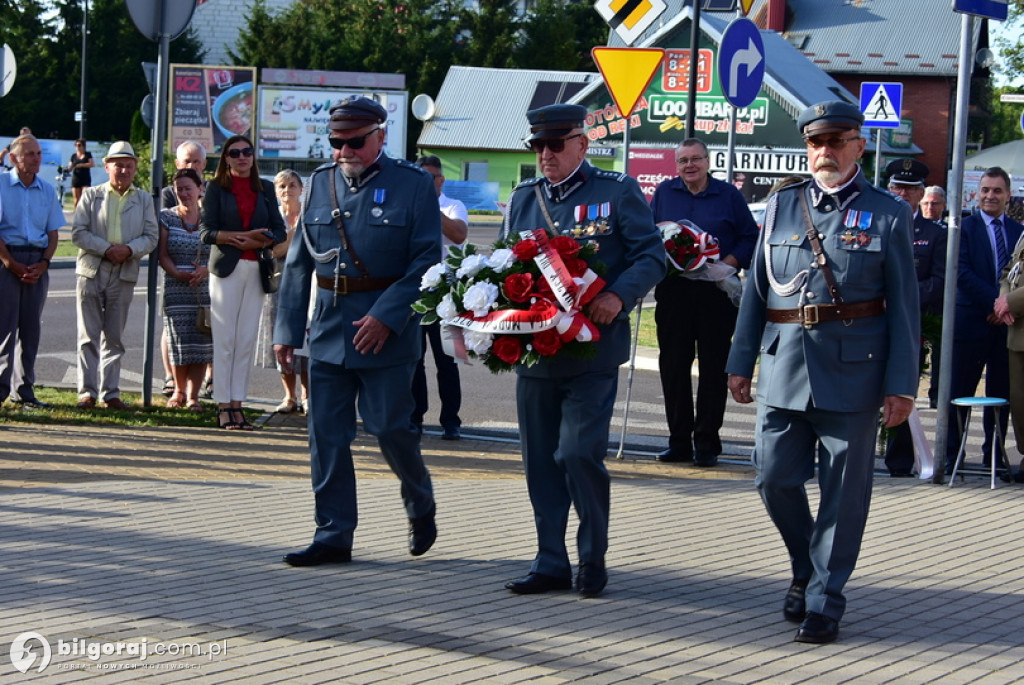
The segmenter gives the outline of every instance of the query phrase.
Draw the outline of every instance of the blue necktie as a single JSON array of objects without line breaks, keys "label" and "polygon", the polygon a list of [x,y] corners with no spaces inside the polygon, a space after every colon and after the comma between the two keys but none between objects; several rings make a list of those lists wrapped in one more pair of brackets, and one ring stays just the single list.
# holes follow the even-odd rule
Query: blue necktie
[{"label": "blue necktie", "polygon": [[995,235],[996,255],[996,270],[999,275],[1002,271],[1009,259],[1005,237],[1004,236],[1002,223],[1000,219],[994,219],[991,224]]}]

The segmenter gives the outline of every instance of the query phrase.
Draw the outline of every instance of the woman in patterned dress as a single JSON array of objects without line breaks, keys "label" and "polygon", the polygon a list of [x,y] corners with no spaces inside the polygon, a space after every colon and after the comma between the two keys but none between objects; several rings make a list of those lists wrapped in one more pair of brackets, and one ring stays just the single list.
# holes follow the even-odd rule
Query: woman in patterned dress
[{"label": "woman in patterned dress", "polygon": [[209,246],[201,244],[198,230],[200,218],[199,202],[201,179],[195,171],[189,168],[177,170],[173,177],[173,186],[179,205],[160,211],[159,262],[165,273],[163,308],[164,327],[168,335],[168,349],[175,391],[167,401],[168,408],[186,406],[193,411],[202,411],[198,397],[204,378],[206,367],[212,360],[212,336],[208,333],[201,333],[196,328],[197,311],[200,305],[209,306],[208,269]]}]

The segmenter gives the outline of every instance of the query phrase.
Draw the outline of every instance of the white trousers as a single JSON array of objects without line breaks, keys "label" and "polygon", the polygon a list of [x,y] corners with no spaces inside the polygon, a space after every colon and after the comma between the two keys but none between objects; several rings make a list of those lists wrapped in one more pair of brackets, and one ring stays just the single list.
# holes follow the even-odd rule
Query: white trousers
[{"label": "white trousers", "polygon": [[223,278],[210,274],[210,283],[213,347],[213,398],[219,404],[245,401],[258,334],[260,317],[265,294],[262,289],[260,280],[258,262],[240,259],[232,273]]}]

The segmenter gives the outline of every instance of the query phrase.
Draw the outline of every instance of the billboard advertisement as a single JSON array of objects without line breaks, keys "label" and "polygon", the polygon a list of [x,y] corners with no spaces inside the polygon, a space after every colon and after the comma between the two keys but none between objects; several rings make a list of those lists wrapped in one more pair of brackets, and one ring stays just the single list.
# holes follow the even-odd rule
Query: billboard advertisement
[{"label": "billboard advertisement", "polygon": [[260,86],[259,91],[257,154],[262,158],[278,158],[284,160],[330,160],[332,150],[327,140],[329,111],[332,104],[350,95],[363,95],[379,102],[388,113],[385,153],[392,157],[405,157],[408,98],[407,91],[364,91],[348,89],[287,87],[283,86]]},{"label": "billboard advertisement", "polygon": [[170,149],[172,153],[183,141],[190,140],[203,144],[208,154],[219,154],[225,139],[237,134],[252,136],[254,112],[255,67],[209,66],[170,64]]}]

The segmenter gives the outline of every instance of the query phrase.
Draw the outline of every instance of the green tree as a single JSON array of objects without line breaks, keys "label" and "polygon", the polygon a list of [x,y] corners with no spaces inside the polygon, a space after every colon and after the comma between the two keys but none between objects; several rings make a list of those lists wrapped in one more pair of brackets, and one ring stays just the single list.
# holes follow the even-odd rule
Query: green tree
[{"label": "green tree", "polygon": [[472,66],[506,68],[515,67],[514,54],[519,42],[519,21],[517,17],[515,0],[477,0],[475,8],[464,9],[461,18],[463,29],[469,36],[464,63]]},{"label": "green tree", "polygon": [[55,21],[46,19],[42,3],[37,0],[15,0],[0,3],[0,44],[8,43],[14,52],[17,66],[17,75],[11,92],[0,100],[0,131],[16,132],[23,126],[29,126],[38,137],[47,137],[59,130],[62,116],[72,117],[67,112],[68,100],[56,89],[51,81],[53,74],[51,59]]},{"label": "green tree", "polygon": [[999,49],[1002,60],[1001,71],[1012,80],[1019,79],[1024,72],[1024,41],[1021,40],[1024,33],[1024,0],[1012,0],[1009,4],[1009,14],[1006,24],[1008,29],[1005,33],[1016,38],[998,37],[994,42]]},{"label": "green tree", "polygon": [[1017,103],[1000,102],[1000,96],[1006,93],[1015,93],[1024,95],[1024,88],[1006,86],[992,90],[989,107],[991,114],[991,118],[988,123],[988,134],[985,146],[992,146],[1020,139],[1022,134],[1020,122],[1024,105]]},{"label": "green tree", "polygon": [[606,44],[609,28],[590,3],[577,0],[538,0],[528,13],[521,26],[522,39],[515,51],[515,65],[520,68],[537,69],[552,69],[572,71],[597,71],[589,52],[593,47]]}]

